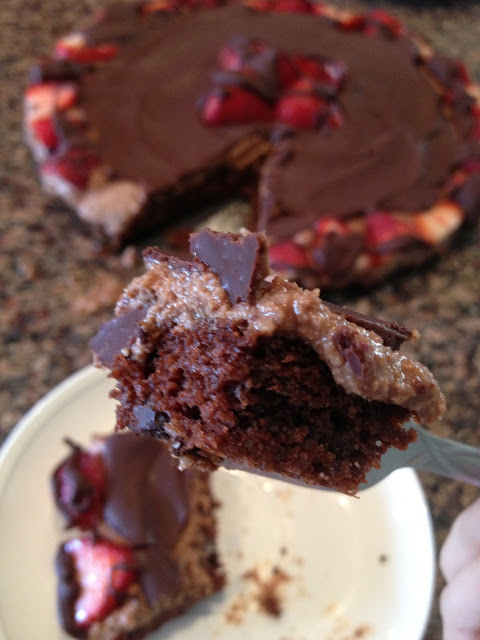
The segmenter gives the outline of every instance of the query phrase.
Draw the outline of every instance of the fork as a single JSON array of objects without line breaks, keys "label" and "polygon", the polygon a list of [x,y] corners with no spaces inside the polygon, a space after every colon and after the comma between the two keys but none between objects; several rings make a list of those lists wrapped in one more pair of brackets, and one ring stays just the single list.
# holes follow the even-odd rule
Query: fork
[{"label": "fork", "polygon": [[[407,428],[412,428],[418,433],[418,438],[404,451],[392,448],[383,455],[381,462],[381,468],[371,470],[367,475],[367,482],[359,485],[359,491],[372,487],[397,469],[404,467],[411,467],[419,470],[431,472],[452,479],[480,487],[480,449],[452,440],[434,435],[421,426],[411,421],[403,425]],[[301,481],[280,474],[256,470],[233,464],[224,462],[224,467],[230,470],[242,470],[271,479],[277,479],[291,484],[329,491],[333,490],[322,486],[307,485]]]},{"label": "fork", "polygon": [[396,469],[404,467],[411,467],[419,470],[431,472],[445,477],[480,487],[480,449],[449,439],[432,434],[423,427],[413,422],[409,422],[405,426],[414,429],[418,435],[417,440],[409,445],[407,449],[403,451],[396,449],[389,449],[382,458],[380,469],[372,469],[367,475],[367,482],[359,486],[359,491],[375,485]]}]

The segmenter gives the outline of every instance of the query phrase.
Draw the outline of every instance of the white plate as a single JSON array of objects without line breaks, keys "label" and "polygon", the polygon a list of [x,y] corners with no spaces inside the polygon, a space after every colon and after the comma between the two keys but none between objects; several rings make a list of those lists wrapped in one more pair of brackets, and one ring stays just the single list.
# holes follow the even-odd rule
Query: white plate
[{"label": "white plate", "polygon": [[[404,469],[391,475],[386,481],[361,494],[360,499],[311,489],[299,488],[238,472],[219,471],[214,477],[214,489],[223,505],[219,512],[219,547],[230,581],[225,591],[194,608],[189,614],[169,623],[151,636],[152,640],[258,640],[347,640],[357,636],[365,640],[418,640],[422,635],[429,614],[434,584],[434,546],[431,521],[422,490],[414,471]],[[109,433],[114,423],[114,402],[107,397],[112,384],[103,372],[87,367],[54,389],[27,414],[0,452],[0,640],[56,640],[68,638],[58,627],[55,606],[55,580],[52,563],[58,541],[65,535],[51,499],[48,474],[67,451],[61,440],[67,435],[86,445],[93,433]],[[275,565],[291,578],[278,587],[282,613],[278,618],[258,612],[258,584],[244,574],[255,568],[262,581],[271,576]]]}]

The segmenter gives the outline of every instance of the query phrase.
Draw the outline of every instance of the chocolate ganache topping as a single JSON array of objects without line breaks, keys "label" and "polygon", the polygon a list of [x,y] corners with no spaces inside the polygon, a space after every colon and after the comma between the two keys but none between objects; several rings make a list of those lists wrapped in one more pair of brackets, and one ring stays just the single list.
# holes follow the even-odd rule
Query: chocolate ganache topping
[{"label": "chocolate ganache topping", "polygon": [[188,521],[190,506],[190,490],[195,472],[187,470],[179,471],[167,448],[159,441],[129,433],[112,435],[104,441],[103,458],[106,469],[107,483],[103,515],[106,523],[131,545],[140,549],[140,580],[147,599],[152,603],[162,594],[175,594],[182,586],[180,568],[172,553]]},{"label": "chocolate ganache topping", "polygon": [[[342,61],[346,68],[346,79],[335,97],[342,115],[341,126],[298,132],[286,138],[272,136],[273,154],[263,171],[262,181],[274,191],[284,213],[275,216],[261,211],[260,225],[277,238],[290,235],[323,215],[347,216],[376,209],[416,211],[431,207],[438,197],[438,191],[456,166],[462,146],[474,124],[469,108],[453,110],[447,118],[434,84],[425,77],[433,72],[419,61],[417,50],[407,36],[373,38],[335,28],[328,18],[308,15],[255,12],[236,5],[184,14],[153,14],[143,18],[131,8],[114,11],[87,32],[89,42],[115,42],[121,46],[116,57],[84,78],[83,101],[90,122],[98,133],[103,155],[120,177],[145,182],[150,190],[162,190],[184,177],[214,163],[248,131],[261,131],[269,137],[276,123],[255,123],[212,127],[202,123],[196,104],[215,81],[220,49],[244,34],[276,51]],[[272,92],[272,83],[257,87],[258,93]],[[262,69],[268,71],[268,58]]]},{"label": "chocolate ganache topping", "polygon": [[107,523],[133,546],[140,546],[150,544],[158,544],[169,550],[173,548],[188,519],[189,503],[189,489],[192,479],[192,471],[181,472],[165,447],[160,443],[131,434],[114,434],[105,440],[103,457],[107,473],[106,499],[104,509],[104,518]]}]

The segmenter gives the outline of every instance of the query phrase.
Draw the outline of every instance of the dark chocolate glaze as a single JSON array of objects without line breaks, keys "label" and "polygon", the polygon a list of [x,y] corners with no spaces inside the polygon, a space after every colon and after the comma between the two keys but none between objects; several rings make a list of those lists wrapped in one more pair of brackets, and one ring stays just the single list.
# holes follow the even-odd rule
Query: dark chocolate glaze
[{"label": "dark chocolate glaze", "polygon": [[192,254],[210,268],[219,278],[223,288],[227,293],[232,305],[242,301],[250,301],[253,290],[258,280],[266,275],[261,269],[266,251],[265,239],[258,234],[250,233],[246,235],[223,233],[213,233],[208,229],[204,229],[190,236],[190,246]]},{"label": "dark chocolate glaze", "polygon": [[137,336],[140,330],[138,324],[144,318],[147,308],[141,307],[133,310],[126,314],[116,317],[109,321],[103,324],[96,336],[90,342],[90,346],[97,358],[99,363],[108,367],[112,367],[116,355],[123,349],[129,346]]},{"label": "dark chocolate glaze", "polygon": [[261,227],[277,238],[286,237],[324,215],[343,217],[370,210],[417,211],[428,208],[438,199],[438,190],[454,169],[473,124],[472,115],[459,98],[460,108],[451,109],[451,116],[444,114],[442,102],[426,74],[443,75],[452,83],[456,72],[433,63],[427,71],[418,61],[418,52],[407,37],[368,36],[339,30],[327,19],[305,15],[252,12],[239,5],[178,15],[157,15],[142,19],[135,10],[106,18],[88,31],[90,42],[117,42],[121,47],[117,57],[84,78],[83,99],[89,118],[100,137],[100,144],[106,160],[121,177],[145,181],[151,191],[169,188],[183,176],[221,161],[227,150],[252,129],[264,131],[266,137],[270,135],[270,125],[208,127],[201,124],[195,105],[212,85],[212,73],[218,69],[218,54],[221,48],[238,35],[259,39],[275,50],[343,60],[348,68],[348,77],[337,99],[346,122],[340,128],[303,132],[290,138],[287,162],[277,163],[274,155],[264,168],[259,191],[268,197],[262,201]]},{"label": "dark chocolate glaze", "polygon": [[343,316],[347,320],[365,329],[373,331],[381,338],[384,344],[394,350],[398,350],[404,342],[412,339],[412,332],[405,327],[394,322],[389,323],[380,319],[362,314],[349,309],[329,302],[322,301],[333,312]]},{"label": "dark chocolate glaze", "polygon": [[179,471],[176,464],[164,444],[153,439],[129,433],[111,435],[104,443],[103,456],[107,474],[107,485],[104,512],[104,519],[113,529],[133,546],[159,545],[166,550],[172,550],[188,520],[189,508],[189,492],[194,473],[187,471]]},{"label": "dark chocolate glaze", "polygon": [[[265,239],[259,234],[242,235],[214,232],[206,229],[190,235],[190,245],[193,255],[219,276],[220,281],[232,303],[248,300],[252,291],[267,273],[266,266],[261,264],[266,253]],[[405,327],[394,322],[387,322],[326,301],[322,301],[331,311],[340,315],[359,326],[375,332],[381,338],[385,345],[395,350],[399,349],[402,343],[412,339],[413,333]],[[134,407],[133,413],[138,424],[131,426],[133,430],[152,430],[161,417],[148,406]],[[158,247],[150,247],[144,251],[145,264],[162,261],[172,262],[186,271],[195,268],[196,264],[165,255]],[[116,330],[124,334],[120,323],[109,322],[109,333],[103,327],[94,339],[97,350],[103,352],[102,340],[107,340],[108,344],[121,343],[121,338],[115,335]]]},{"label": "dark chocolate glaze", "polygon": [[191,485],[196,472],[179,470],[165,445],[155,439],[130,433],[112,435],[105,441],[103,454],[107,475],[106,497],[103,515],[107,524],[131,545],[139,548],[139,557],[140,582],[148,601],[151,605],[162,595],[173,596],[182,588],[182,579],[179,565],[172,552],[189,518]]}]

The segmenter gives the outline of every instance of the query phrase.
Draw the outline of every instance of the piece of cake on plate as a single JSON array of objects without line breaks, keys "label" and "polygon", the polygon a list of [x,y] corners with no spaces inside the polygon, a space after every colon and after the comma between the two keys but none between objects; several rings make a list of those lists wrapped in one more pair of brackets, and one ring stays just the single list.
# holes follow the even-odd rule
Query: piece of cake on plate
[{"label": "piece of cake on plate", "polygon": [[308,291],[269,271],[268,249],[264,235],[247,232],[237,235],[204,230],[191,236],[192,261],[184,261],[163,255],[156,247],[145,251],[146,273],[130,282],[117,304],[115,318],[103,326],[91,343],[98,365],[108,367],[117,384],[113,394],[118,401],[117,426],[164,439],[181,466],[213,469],[225,462],[276,473],[354,494],[369,470],[379,465],[383,453],[392,446],[403,449],[416,438],[415,430],[402,427],[410,418],[430,424],[443,414],[445,400],[428,368],[398,352],[401,342],[416,336],[401,326],[381,322],[322,302],[318,290]]},{"label": "piece of cake on plate", "polygon": [[357,13],[306,0],[253,0],[225,3],[214,0],[144,0],[113,4],[100,10],[89,24],[58,40],[53,55],[32,69],[32,81],[25,93],[25,129],[45,189],[63,197],[95,235],[110,246],[118,246],[209,203],[246,192],[254,206],[244,226],[268,233],[273,267],[307,286],[341,286],[351,283],[373,284],[401,267],[415,265],[440,252],[463,224],[477,219],[480,209],[480,113],[477,90],[462,63],[437,54],[409,33],[397,18],[379,10]]},{"label": "piece of cake on plate", "polygon": [[67,528],[76,528],[77,532],[59,545],[56,560],[58,583],[58,610],[61,626],[72,636],[89,640],[113,640],[140,639],[166,621],[183,613],[191,606],[222,588],[224,579],[216,554],[215,503],[209,488],[209,473],[193,470],[179,471],[163,442],[130,433],[123,433],[95,439],[87,449],[70,442],[71,452],[52,473],[52,487],[56,504],[64,518]]}]

